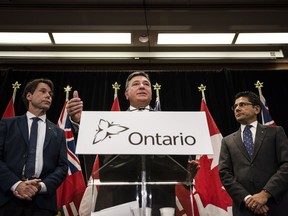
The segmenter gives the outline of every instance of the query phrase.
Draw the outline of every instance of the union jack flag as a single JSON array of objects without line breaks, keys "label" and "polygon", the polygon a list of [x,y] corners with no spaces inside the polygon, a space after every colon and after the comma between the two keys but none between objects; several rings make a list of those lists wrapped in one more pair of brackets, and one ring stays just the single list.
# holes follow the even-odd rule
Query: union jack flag
[{"label": "union jack flag", "polygon": [[264,125],[268,125],[275,126],[276,124],[270,115],[268,106],[266,101],[263,95],[261,93],[259,96],[262,103],[262,112],[261,110],[262,124]]},{"label": "union jack flag", "polygon": [[69,163],[68,169],[68,173],[66,178],[58,189],[57,192],[57,202],[59,211],[60,209],[61,215],[70,216],[75,216],[79,215],[78,211],[81,200],[86,187],[85,181],[82,172],[80,162],[77,155],[75,154],[76,146],[73,134],[71,128],[71,123],[68,115],[66,109],[66,105],[68,100],[67,99],[62,109],[60,117],[58,121],[58,126],[65,131],[67,150],[67,155]]}]

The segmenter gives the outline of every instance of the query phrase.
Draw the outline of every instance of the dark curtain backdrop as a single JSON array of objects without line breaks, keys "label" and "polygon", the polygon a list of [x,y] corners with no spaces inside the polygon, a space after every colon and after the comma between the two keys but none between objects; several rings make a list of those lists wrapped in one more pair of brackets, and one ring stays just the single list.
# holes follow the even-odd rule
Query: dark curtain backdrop
[{"label": "dark curtain backdrop", "polygon": [[[192,71],[148,71],[153,85],[157,82],[161,85],[160,96],[162,111],[199,111],[202,96],[198,89],[201,84],[205,85],[207,90],[205,92],[207,105],[222,135],[225,136],[238,129],[239,125],[235,122],[231,106],[234,101],[234,96],[237,92],[245,90],[253,91],[258,94],[258,91],[254,85],[257,81],[264,82],[264,87],[262,91],[270,109],[270,113],[277,125],[281,125],[288,132],[287,118],[288,82],[288,70],[239,70],[224,68],[222,70]],[[21,85],[20,90],[18,90],[14,106],[16,115],[24,114],[26,111],[21,98],[23,89],[26,83],[30,80],[36,78],[49,78],[54,82],[55,88],[55,95],[52,106],[47,115],[52,122],[57,123],[62,108],[65,100],[64,88],[68,85],[72,86],[73,90],[78,90],[80,96],[84,102],[84,110],[95,111],[110,111],[113,100],[114,91],[112,88],[112,84],[117,81],[121,86],[118,94],[121,110],[125,110],[129,107],[124,95],[125,80],[131,71],[68,71],[54,70],[28,71],[12,69],[6,70],[0,70],[0,115],[2,115],[13,93],[12,84],[18,81]],[[89,177],[94,158],[94,156],[81,156],[82,167],[84,167],[85,175]],[[153,91],[153,100],[150,105],[154,106],[155,98],[155,91]]]}]

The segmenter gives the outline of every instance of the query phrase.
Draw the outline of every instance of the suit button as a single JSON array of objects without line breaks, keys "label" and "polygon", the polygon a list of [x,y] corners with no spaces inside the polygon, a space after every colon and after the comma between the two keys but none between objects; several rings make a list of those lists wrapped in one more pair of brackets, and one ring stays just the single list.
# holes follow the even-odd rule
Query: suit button
[{"label": "suit button", "polygon": [[27,158],[27,155],[25,154],[24,153],[23,158]]}]

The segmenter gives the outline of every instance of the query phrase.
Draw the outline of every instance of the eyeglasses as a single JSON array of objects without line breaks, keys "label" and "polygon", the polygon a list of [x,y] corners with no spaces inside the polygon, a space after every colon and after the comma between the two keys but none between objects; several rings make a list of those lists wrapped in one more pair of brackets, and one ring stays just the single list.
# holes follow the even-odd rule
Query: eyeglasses
[{"label": "eyeglasses", "polygon": [[230,108],[234,111],[238,106],[241,108],[246,107],[244,106],[252,105],[253,107],[253,104],[251,103],[245,102],[241,102],[237,104],[235,104]]}]

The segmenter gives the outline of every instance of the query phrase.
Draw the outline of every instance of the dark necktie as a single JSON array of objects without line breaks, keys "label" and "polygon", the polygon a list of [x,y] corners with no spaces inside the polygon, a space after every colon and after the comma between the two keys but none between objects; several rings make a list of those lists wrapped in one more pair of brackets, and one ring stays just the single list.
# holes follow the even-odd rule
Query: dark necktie
[{"label": "dark necktie", "polygon": [[243,141],[247,151],[250,157],[251,158],[252,158],[253,152],[253,142],[252,133],[250,129],[253,126],[251,125],[246,125],[246,126],[243,132]]},{"label": "dark necktie", "polygon": [[31,127],[30,135],[29,148],[28,156],[25,167],[25,177],[29,179],[30,178],[35,174],[35,166],[36,148],[37,143],[38,125],[38,121],[41,119],[37,117],[33,117],[32,119],[33,121]]}]

